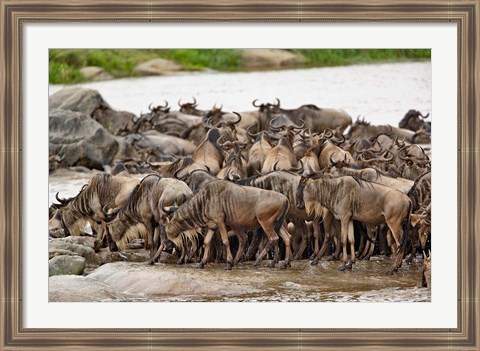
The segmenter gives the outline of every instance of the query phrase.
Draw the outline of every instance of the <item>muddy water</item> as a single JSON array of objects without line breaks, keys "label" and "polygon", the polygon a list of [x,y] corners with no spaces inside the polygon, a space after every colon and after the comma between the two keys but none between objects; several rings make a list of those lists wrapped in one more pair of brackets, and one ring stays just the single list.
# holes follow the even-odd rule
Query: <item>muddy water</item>
[{"label": "muddy water", "polygon": [[242,263],[232,271],[224,271],[221,264],[211,264],[201,271],[190,266],[178,268],[180,275],[182,271],[191,273],[194,269],[197,276],[207,275],[229,285],[238,285],[247,284],[254,289],[256,293],[224,296],[213,295],[195,296],[160,296],[151,300],[164,301],[238,301],[258,302],[262,301],[303,302],[403,302],[425,302],[431,300],[430,289],[421,288],[421,260],[416,259],[393,276],[388,276],[384,273],[391,267],[392,261],[381,257],[372,257],[370,261],[358,261],[351,271],[338,272],[337,268],[341,263],[337,261],[322,261],[316,266],[310,266],[308,260],[292,262],[292,267],[285,270],[273,269],[265,267],[253,268],[251,262]]}]

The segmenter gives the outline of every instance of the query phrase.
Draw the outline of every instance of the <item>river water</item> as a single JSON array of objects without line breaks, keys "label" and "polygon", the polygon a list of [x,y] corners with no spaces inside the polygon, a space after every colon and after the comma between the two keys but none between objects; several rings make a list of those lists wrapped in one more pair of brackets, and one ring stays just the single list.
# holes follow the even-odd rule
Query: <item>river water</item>
[{"label": "river water", "polygon": [[[284,108],[295,108],[302,104],[315,104],[320,107],[336,107],[345,109],[354,118],[360,116],[375,124],[389,124],[396,125],[409,109],[416,109],[425,114],[431,112],[431,64],[427,62],[370,65],[261,72],[235,73],[202,72],[169,76],[125,79],[82,84],[82,86],[98,90],[105,100],[115,109],[128,111],[138,114],[146,111],[149,104],[162,104],[165,99],[176,108],[176,102],[180,99],[186,101],[195,96],[201,109],[209,109],[215,104],[223,104],[224,111],[247,111],[253,109],[251,102],[257,98],[262,102],[273,102],[277,96]],[[272,270],[265,268],[254,269],[250,263],[243,263],[228,272],[223,271],[222,266],[213,264],[201,271],[188,266],[169,266],[169,270],[200,277],[206,275],[226,284],[238,284],[247,283],[262,286],[259,293],[237,296],[165,296],[152,300],[163,301],[365,301],[373,302],[402,301],[411,302],[431,300],[431,291],[421,287],[421,270],[422,260],[415,258],[412,264],[404,265],[396,276],[385,276],[384,272],[391,266],[391,260],[373,256],[371,261],[358,261],[351,272],[336,272],[337,262],[322,262],[316,267],[309,266],[307,261],[295,262],[286,271]],[[50,176],[49,189],[50,203],[54,198],[55,193],[59,191],[61,197],[74,196],[93,174],[65,171],[60,171]],[[51,85],[49,91],[50,95],[64,87],[59,85]],[[135,295],[126,300],[136,301]]]},{"label": "river water", "polygon": [[[210,109],[214,104],[223,105],[223,111],[246,111],[254,109],[251,102],[256,98],[261,102],[274,102],[276,97],[280,99],[282,108],[295,108],[303,104],[314,104],[320,107],[344,108],[354,119],[359,115],[375,124],[389,124],[396,125],[409,109],[416,109],[425,114],[431,111],[432,70],[430,62],[415,62],[413,63],[400,63],[365,65],[259,72],[226,73],[204,72],[155,77],[122,79],[84,84],[82,86],[98,90],[107,102],[115,109],[128,111],[137,114],[148,111],[149,104],[162,104],[165,99],[176,109],[178,99],[191,101],[192,95],[197,99],[200,109]],[[64,87],[60,85],[51,85],[50,95]]]}]

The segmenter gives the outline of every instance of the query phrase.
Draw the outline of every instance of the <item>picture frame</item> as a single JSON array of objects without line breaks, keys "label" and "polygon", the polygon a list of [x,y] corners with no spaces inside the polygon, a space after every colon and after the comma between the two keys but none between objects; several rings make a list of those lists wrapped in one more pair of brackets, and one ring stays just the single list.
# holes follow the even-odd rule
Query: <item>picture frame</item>
[{"label": "picture frame", "polygon": [[[183,2],[171,1],[144,1],[90,2],[86,0],[66,1],[40,1],[0,0],[0,15],[2,20],[0,45],[2,54],[0,58],[1,75],[0,116],[2,136],[0,140],[0,186],[2,190],[0,234],[2,264],[0,270],[0,350],[34,349],[63,350],[68,348],[104,350],[161,349],[255,349],[298,350],[365,349],[466,350],[480,349],[478,252],[480,252],[479,229],[475,211],[480,204],[476,189],[480,181],[478,128],[480,92],[478,69],[480,63],[479,30],[480,0],[432,0],[410,1],[379,0],[373,4],[366,0],[328,2],[315,0],[289,1],[255,1],[240,0],[230,3],[211,0]],[[23,204],[23,88],[22,84],[23,28],[28,23],[80,22],[88,23],[148,22],[185,23],[212,22],[353,23],[377,22],[394,23],[456,23],[458,30],[458,197],[458,324],[456,328],[435,329],[259,329],[108,329],[30,329],[23,326],[22,257]]]}]

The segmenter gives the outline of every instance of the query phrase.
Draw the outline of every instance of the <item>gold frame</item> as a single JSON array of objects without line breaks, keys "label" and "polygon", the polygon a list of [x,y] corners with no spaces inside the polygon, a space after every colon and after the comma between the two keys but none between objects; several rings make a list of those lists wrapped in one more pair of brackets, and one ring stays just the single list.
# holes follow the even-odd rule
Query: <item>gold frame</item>
[{"label": "gold frame", "polygon": [[[167,350],[192,348],[210,350],[238,349],[315,350],[347,349],[364,350],[376,349],[453,350],[480,350],[479,306],[480,274],[478,256],[480,249],[480,225],[475,215],[480,207],[480,198],[475,191],[480,183],[479,142],[480,63],[479,56],[480,0],[341,0],[337,1],[319,0],[238,0],[227,2],[220,0],[193,0],[186,2],[175,0],[122,0],[97,2],[88,0],[0,0],[0,80],[1,84],[0,105],[0,188],[3,192],[0,202],[0,258],[0,350],[43,349],[47,350],[86,349],[118,350],[163,349]],[[67,22],[71,21],[92,22],[258,22],[341,22],[456,23],[458,30],[458,157],[459,163],[458,188],[458,326],[450,329],[195,329],[26,329],[22,321],[23,296],[22,287],[22,144],[22,43],[23,25],[32,22]]]}]

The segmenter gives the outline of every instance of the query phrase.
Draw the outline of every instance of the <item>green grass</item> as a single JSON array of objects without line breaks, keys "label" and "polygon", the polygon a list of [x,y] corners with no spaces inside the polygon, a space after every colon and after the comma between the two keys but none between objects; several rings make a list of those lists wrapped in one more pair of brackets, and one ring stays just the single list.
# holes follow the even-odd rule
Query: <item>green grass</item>
[{"label": "green grass", "polygon": [[[195,71],[205,69],[211,69],[221,71],[237,71],[242,70],[241,57],[239,50],[224,49],[82,49],[50,49],[49,54],[49,79],[51,84],[68,84],[82,82],[82,77],[79,70],[86,66],[100,66],[116,78],[136,76],[134,69],[137,64],[156,58],[163,58],[175,61],[185,66],[187,70]],[[394,62],[412,60],[423,60],[430,59],[430,50],[426,49],[295,49],[291,51],[303,54],[307,59],[306,67],[335,66],[365,63]]]}]

